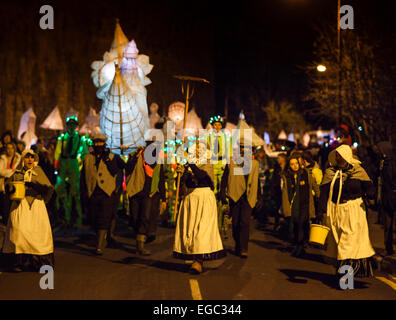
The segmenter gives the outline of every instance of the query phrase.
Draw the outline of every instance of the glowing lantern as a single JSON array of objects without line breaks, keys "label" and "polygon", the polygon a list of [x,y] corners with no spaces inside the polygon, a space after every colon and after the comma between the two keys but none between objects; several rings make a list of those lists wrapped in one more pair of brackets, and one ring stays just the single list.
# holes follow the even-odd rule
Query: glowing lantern
[{"label": "glowing lantern", "polygon": [[64,129],[63,120],[60,113],[59,108],[56,106],[44,121],[40,126],[40,128],[52,130],[62,131]]},{"label": "glowing lantern", "polygon": [[198,115],[196,113],[194,109],[190,109],[192,110],[189,112],[188,112],[186,124],[186,131],[188,131],[188,135],[197,135],[200,129],[203,129],[202,122]]},{"label": "glowing lantern", "polygon": [[96,113],[96,111],[92,108],[91,107],[88,115],[85,119],[85,123],[84,124],[79,131],[82,134],[87,134],[87,133],[93,136],[100,133],[101,132],[100,127],[100,115]]},{"label": "glowing lantern", "polygon": [[270,136],[268,132],[265,132],[264,135],[264,140],[268,146],[270,143]]},{"label": "glowing lantern", "polygon": [[35,133],[35,125],[37,116],[35,114],[32,107],[31,107],[23,114],[20,120],[20,124],[18,132],[18,139],[19,139],[25,142],[27,150],[28,149],[29,149],[31,145],[35,144],[37,140],[37,137]]},{"label": "glowing lantern", "polygon": [[287,140],[287,136],[285,131],[283,129],[278,136],[278,139],[283,140]]},{"label": "glowing lantern", "polygon": [[171,120],[175,122],[175,130],[178,131],[182,129],[183,129],[183,125],[185,108],[185,104],[181,102],[173,102],[169,107],[168,112],[168,116]]},{"label": "glowing lantern", "polygon": [[[94,83],[99,89],[97,91],[97,97],[103,100],[102,109],[100,113],[100,130],[108,137],[107,144],[112,152],[118,154],[127,155],[139,146],[145,146],[144,134],[148,131],[149,123],[147,101],[147,92],[144,86],[152,82],[145,76],[152,71],[153,66],[149,62],[149,57],[144,55],[138,55],[139,52],[134,41],[128,42],[117,21],[114,39],[110,52],[105,53],[103,61],[94,61],[91,66],[94,70],[91,75]],[[120,63],[120,67],[115,67],[115,62]]]}]

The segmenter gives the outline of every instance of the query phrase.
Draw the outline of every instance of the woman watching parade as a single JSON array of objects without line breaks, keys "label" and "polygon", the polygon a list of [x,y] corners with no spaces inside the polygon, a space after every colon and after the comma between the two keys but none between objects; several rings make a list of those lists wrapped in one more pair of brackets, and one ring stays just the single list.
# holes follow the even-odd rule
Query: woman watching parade
[{"label": "woman watching parade", "polygon": [[319,195],[319,188],[307,169],[301,167],[298,154],[289,158],[289,167],[287,171],[283,176],[282,204],[284,216],[288,217],[290,238],[292,239],[295,246],[292,252],[293,256],[299,257],[305,254],[304,245],[307,242],[309,234],[309,219],[315,217],[315,211],[313,195],[314,190],[316,195]]}]

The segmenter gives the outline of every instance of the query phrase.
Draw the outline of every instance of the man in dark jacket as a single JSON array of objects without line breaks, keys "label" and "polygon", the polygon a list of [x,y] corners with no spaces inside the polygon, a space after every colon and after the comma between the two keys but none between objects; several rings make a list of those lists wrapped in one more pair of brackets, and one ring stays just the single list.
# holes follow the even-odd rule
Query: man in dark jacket
[{"label": "man in dark jacket", "polygon": [[[140,148],[136,153],[131,156],[126,165],[126,177],[127,189],[130,206],[130,213],[131,219],[130,224],[133,228],[136,235],[136,242],[137,254],[146,256],[151,254],[149,250],[145,249],[145,243],[152,242],[155,238],[156,226],[160,209],[159,204],[163,205],[166,199],[165,190],[165,180],[163,166],[159,160],[161,148],[153,148],[150,145],[158,142],[148,141],[146,148]],[[144,152],[148,148],[154,152]]]},{"label": "man in dark jacket", "polygon": [[223,203],[227,203],[227,196],[230,203],[230,208],[232,219],[232,232],[235,243],[235,253],[242,258],[248,258],[249,229],[251,213],[261,195],[259,185],[259,171],[258,173],[259,163],[257,160],[251,158],[252,153],[247,146],[246,148],[241,143],[240,150],[240,157],[238,160],[242,159],[243,165],[238,163],[236,153],[233,153],[233,159],[227,164],[222,178],[220,195]]},{"label": "man in dark jacket", "polygon": [[115,242],[111,237],[114,232],[116,221],[116,210],[120,196],[122,181],[122,171],[124,167],[124,163],[118,155],[111,154],[109,149],[105,145],[107,138],[104,134],[98,134],[93,137],[94,149],[93,153],[87,154],[84,160],[84,164],[81,176],[81,182],[84,201],[88,206],[89,215],[92,225],[96,232],[97,236],[97,244],[96,253],[102,256],[104,247],[106,247],[107,240]]},{"label": "man in dark jacket", "polygon": [[392,155],[392,147],[390,143],[385,141],[379,143],[373,148],[379,157],[380,157],[378,183],[378,193],[377,197],[379,204],[379,210],[381,210],[383,216],[384,230],[384,237],[386,252],[390,255],[394,254],[393,245],[393,234],[394,214],[396,210],[396,162]]}]

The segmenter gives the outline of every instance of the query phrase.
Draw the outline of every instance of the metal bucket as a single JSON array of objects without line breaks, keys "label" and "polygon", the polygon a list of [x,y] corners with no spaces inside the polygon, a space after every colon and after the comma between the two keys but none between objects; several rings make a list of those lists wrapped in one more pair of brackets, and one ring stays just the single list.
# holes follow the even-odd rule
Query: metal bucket
[{"label": "metal bucket", "polygon": [[13,200],[23,200],[21,199],[25,198],[25,185],[23,181],[13,181],[9,183],[14,187],[14,192],[10,195],[10,199]]},{"label": "metal bucket", "polygon": [[311,224],[309,242],[318,244],[323,245],[324,245],[328,234],[330,230],[331,229],[327,227],[322,225],[315,224]]}]

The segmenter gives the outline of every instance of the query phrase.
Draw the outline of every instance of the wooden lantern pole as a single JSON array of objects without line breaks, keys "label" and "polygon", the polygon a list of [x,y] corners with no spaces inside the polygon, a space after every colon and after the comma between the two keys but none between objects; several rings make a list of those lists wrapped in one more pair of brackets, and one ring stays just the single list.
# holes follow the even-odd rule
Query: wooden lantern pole
[{"label": "wooden lantern pole", "polygon": [[[209,81],[205,79],[201,78],[194,77],[188,76],[173,76],[176,78],[180,80],[185,81],[187,82],[186,87],[186,100],[184,113],[183,128],[183,140],[182,145],[183,149],[186,139],[184,132],[186,128],[187,118],[189,106],[189,102],[190,98],[194,95],[194,89],[190,94],[190,82],[192,81],[208,83],[209,85]],[[177,221],[177,217],[178,213],[177,209],[178,207],[179,194],[180,186],[181,174],[177,173],[177,180],[176,197],[175,201],[174,210],[175,222]],[[182,92],[184,95],[184,87],[182,83]]]}]

